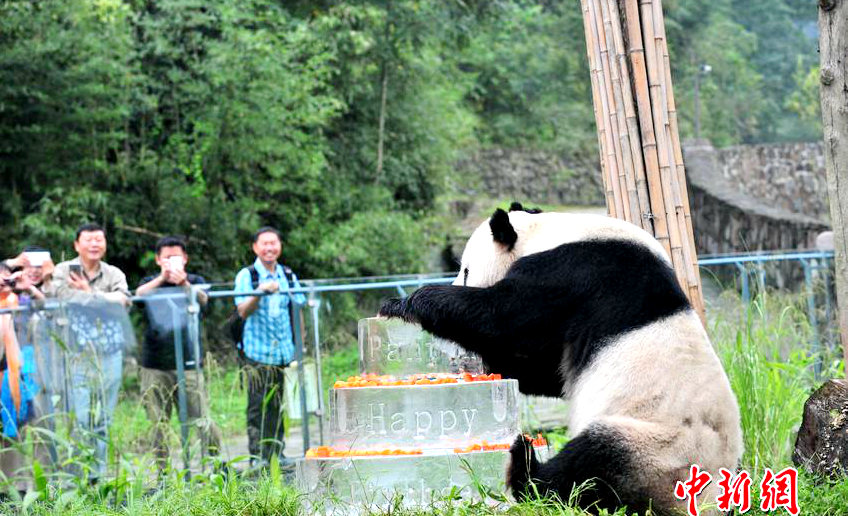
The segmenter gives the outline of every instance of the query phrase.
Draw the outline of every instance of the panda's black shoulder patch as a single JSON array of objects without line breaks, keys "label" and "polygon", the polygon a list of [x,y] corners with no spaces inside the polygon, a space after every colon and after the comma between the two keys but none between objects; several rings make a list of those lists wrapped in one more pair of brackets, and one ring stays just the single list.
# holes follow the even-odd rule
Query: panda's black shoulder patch
[{"label": "panda's black shoulder patch", "polygon": [[671,267],[645,246],[625,240],[589,240],[561,245],[548,251],[533,254],[517,260],[503,280],[515,283],[514,293],[527,299],[516,300],[516,305],[524,306],[528,313],[517,317],[538,323],[524,325],[521,339],[529,343],[538,342],[547,344],[539,350],[539,360],[557,360],[557,346],[562,357],[562,346],[573,370],[577,372],[588,365],[592,358],[616,336],[667,317],[690,307]]}]

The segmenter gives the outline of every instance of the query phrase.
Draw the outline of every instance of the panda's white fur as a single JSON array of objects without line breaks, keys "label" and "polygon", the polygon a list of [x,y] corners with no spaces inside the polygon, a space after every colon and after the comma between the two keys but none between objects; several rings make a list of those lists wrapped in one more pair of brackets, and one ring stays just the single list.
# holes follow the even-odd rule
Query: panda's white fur
[{"label": "panda's white fur", "polygon": [[[545,212],[532,214],[522,210],[509,211],[509,220],[519,237],[512,250],[504,251],[503,246],[492,239],[492,234],[488,220],[481,223],[468,240],[462,258],[460,272],[453,284],[482,287],[490,286],[504,277],[517,258],[551,249],[565,243],[591,239],[608,239],[619,238],[642,243],[666,262],[670,263],[668,256],[661,244],[651,235],[633,224],[617,219],[593,214]],[[463,276],[465,269],[469,271],[468,277]]]},{"label": "panda's white fur", "polygon": [[[677,285],[665,250],[650,234],[627,222],[592,214],[528,213],[519,207],[507,215],[500,211],[474,231],[463,254],[461,269],[453,287],[424,287],[406,301],[385,304],[381,313],[419,322],[428,330],[456,341],[508,371],[517,362],[512,376],[518,378],[521,389],[554,396],[550,382],[542,385],[525,364],[533,364],[536,344],[513,330],[534,331],[542,324],[538,340],[539,366],[560,354],[553,372],[561,395],[570,402],[569,431],[573,438],[563,451],[546,464],[539,464],[520,438],[513,447],[508,481],[518,497],[529,481],[567,498],[573,482],[595,476],[615,493],[597,495],[602,506],[611,507],[618,501],[637,509],[650,506],[662,513],[685,507],[673,494],[676,481],[687,479],[690,466],[695,463],[718,479],[718,468],[736,469],[743,449],[738,406],[727,378],[702,325]],[[589,328],[600,337],[575,348],[564,341],[559,352],[551,347],[551,327],[557,327],[558,311],[537,318],[532,303],[548,300],[567,311],[579,310],[553,294],[562,290],[566,299],[570,289],[594,309],[585,315],[587,325],[621,324],[622,331],[604,334],[604,328]],[[570,268],[561,268],[549,282],[540,264],[560,264],[578,252],[582,258],[573,262],[575,278],[569,278]],[[582,317],[578,312],[565,325],[566,335],[582,336]],[[616,314],[604,314],[604,299],[617,306],[626,321],[616,321]],[[701,494],[700,502],[715,501],[716,482]],[[622,296],[632,296],[634,307],[616,296],[620,276]],[[625,275],[646,276],[629,284]],[[638,270],[620,270],[629,266],[631,258]],[[669,304],[667,308],[650,306],[653,302]],[[510,340],[521,342],[510,352]],[[484,327],[475,327],[485,318]]]},{"label": "panda's white fur", "polygon": [[[734,472],[744,451],[738,405],[727,378],[698,317],[691,309],[623,335],[599,353],[591,365],[578,376],[564,398],[570,401],[569,434],[577,435],[595,422],[617,428],[631,445],[644,472],[654,471],[655,479],[645,478],[643,490],[651,494],[655,504],[666,506],[683,505],[671,495],[676,482],[686,480],[691,465],[695,463],[718,480],[720,467]],[[717,499],[717,483],[713,482],[699,499],[703,502]],[[675,392],[675,397],[663,397],[657,403],[652,393]]]}]

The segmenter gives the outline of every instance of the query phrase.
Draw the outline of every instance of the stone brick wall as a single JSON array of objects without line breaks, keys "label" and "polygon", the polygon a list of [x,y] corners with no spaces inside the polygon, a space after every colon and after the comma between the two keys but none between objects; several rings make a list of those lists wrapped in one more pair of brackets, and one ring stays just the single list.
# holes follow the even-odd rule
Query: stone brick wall
[{"label": "stone brick wall", "polygon": [[[715,149],[708,142],[700,141],[683,145],[696,245],[699,254],[717,254],[807,248],[814,248],[816,236],[828,227],[827,222],[820,217],[797,212],[784,206],[791,201],[790,193],[795,191],[797,205],[814,207],[826,213],[827,205],[824,193],[824,169],[806,172],[807,181],[798,181],[792,169],[803,167],[789,162],[793,153],[805,145],[736,147],[728,149]],[[738,169],[730,164],[752,169]],[[806,149],[814,154],[813,145]],[[771,154],[772,160],[764,159]]]},{"label": "stone brick wall", "polygon": [[[821,143],[798,143],[736,146],[717,150],[708,141],[690,141],[683,145],[698,254],[713,254],[806,248],[814,247],[815,237],[829,225],[823,149]],[[487,149],[458,162],[457,169],[468,174],[469,182],[462,188],[480,191],[490,198],[513,199],[528,203],[587,206],[604,206],[603,188],[597,160],[579,162],[554,154],[538,151]]]},{"label": "stone brick wall", "polygon": [[824,220],[829,220],[823,147],[822,143],[784,143],[778,144],[740,145],[716,150],[718,167],[726,180],[736,185],[750,197],[761,200],[783,210]]},{"label": "stone brick wall", "polygon": [[[477,183],[482,192],[490,197],[520,200],[526,203],[537,203],[561,205],[583,205],[596,206],[604,204],[603,188],[597,160],[589,162],[581,162],[552,153],[515,149],[494,148],[481,151],[458,162],[457,169],[470,177],[472,184]],[[462,185],[466,190],[469,185]]]}]

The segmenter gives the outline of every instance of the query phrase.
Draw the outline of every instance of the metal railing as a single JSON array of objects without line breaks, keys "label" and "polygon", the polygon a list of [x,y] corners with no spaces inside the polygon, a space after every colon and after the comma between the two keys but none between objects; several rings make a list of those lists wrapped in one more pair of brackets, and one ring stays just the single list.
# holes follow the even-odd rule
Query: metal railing
[{"label": "metal railing", "polygon": [[[454,280],[456,274],[441,274],[437,273],[389,277],[301,280],[301,287],[287,290],[285,294],[291,296],[300,293],[307,295],[306,307],[293,303],[294,313],[292,318],[297,366],[298,389],[304,452],[310,447],[309,417],[316,416],[319,427],[319,442],[323,444],[325,412],[322,379],[320,317],[322,296],[333,293],[375,290],[387,290],[406,297],[408,288],[417,288],[424,285],[449,284]],[[189,466],[188,441],[188,429],[183,338],[188,338],[195,357],[199,356],[200,343],[198,291],[204,290],[209,299],[229,299],[238,296],[263,296],[269,294],[263,291],[240,292],[230,289],[210,290],[208,285],[194,285],[184,293],[158,293],[130,298],[134,304],[154,300],[166,300],[171,308],[174,324],[174,348],[176,357],[178,384],[178,410],[180,422],[180,436],[185,466]],[[755,273],[760,288],[765,287],[765,272],[763,265],[770,262],[798,262],[803,268],[808,317],[814,333],[814,351],[821,352],[816,311],[816,298],[813,286],[815,273],[821,273],[829,277],[834,253],[818,251],[794,251],[783,253],[743,254],[699,257],[699,267],[706,269],[723,266],[733,266],[737,272],[743,301],[747,307],[751,300],[750,276]],[[304,368],[305,349],[304,330],[301,326],[301,313],[305,307],[310,311],[312,331],[312,348],[317,374],[318,407],[311,412],[307,410],[307,395]],[[61,301],[49,300],[38,307],[0,309],[0,314],[30,310],[54,310],[63,305]],[[187,335],[183,335],[179,311],[187,310]],[[832,300],[826,288],[826,312],[831,313]],[[184,308],[175,303],[175,299],[188,297],[188,302]]]},{"label": "metal railing", "polygon": [[[701,269],[726,265],[735,267],[738,276],[743,304],[746,308],[746,317],[751,303],[751,275],[755,275],[760,292],[765,289],[766,279],[765,264],[779,262],[798,262],[802,267],[807,316],[812,334],[813,351],[818,357],[822,356],[823,346],[820,337],[815,285],[815,276],[820,275],[825,285],[823,291],[826,320],[831,320],[834,304],[831,290],[826,286],[831,282],[834,255],[833,251],[809,250],[811,251],[789,251],[781,253],[760,253],[715,255],[699,257],[698,262]],[[815,372],[817,377],[821,371],[822,365],[820,358],[815,363]]]}]

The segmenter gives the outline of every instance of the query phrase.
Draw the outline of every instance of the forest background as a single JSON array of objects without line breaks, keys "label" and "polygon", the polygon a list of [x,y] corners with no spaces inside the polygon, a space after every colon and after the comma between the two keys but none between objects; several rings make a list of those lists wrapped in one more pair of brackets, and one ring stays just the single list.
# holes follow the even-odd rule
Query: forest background
[{"label": "forest background", "polygon": [[[445,198],[474,194],[474,178],[459,176],[453,165],[461,158],[491,147],[543,150],[597,162],[597,145],[579,1],[467,0],[436,1],[104,0],[1,0],[0,15],[0,256],[14,256],[27,244],[45,245],[58,258],[72,256],[73,231],[81,222],[98,221],[109,232],[109,261],[127,272],[131,285],[154,266],[151,248],[159,234],[186,234],[194,270],[215,281],[230,281],[237,269],[252,260],[249,237],[258,226],[269,223],[284,231],[284,260],[304,278],[421,272],[429,267],[423,247],[438,247],[445,237]],[[666,21],[683,138],[693,136],[693,82],[699,76],[702,136],[719,146],[756,142],[820,140],[816,3],[806,0],[666,0]]]}]

